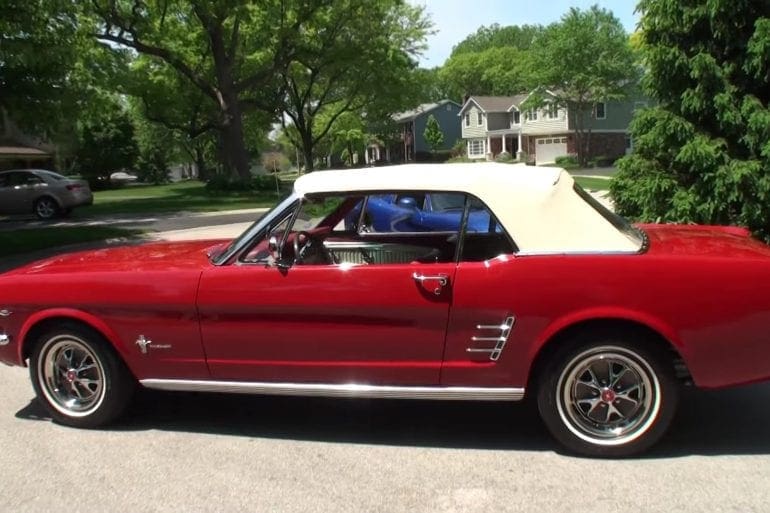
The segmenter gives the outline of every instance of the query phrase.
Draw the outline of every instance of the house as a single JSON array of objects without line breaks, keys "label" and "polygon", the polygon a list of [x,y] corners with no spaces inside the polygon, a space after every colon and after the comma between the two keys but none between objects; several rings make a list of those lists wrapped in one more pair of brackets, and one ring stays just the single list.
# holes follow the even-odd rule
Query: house
[{"label": "house", "polygon": [[424,133],[427,121],[431,115],[435,117],[444,135],[442,146],[437,150],[450,150],[461,137],[461,130],[457,123],[457,118],[461,108],[460,104],[451,100],[445,99],[438,102],[422,104],[411,110],[395,114],[391,117],[397,126],[394,143],[388,144],[382,144],[378,142],[373,142],[368,146],[364,161],[369,165],[378,162],[404,162],[426,160],[430,158],[431,148],[424,137]]},{"label": "house", "polygon": [[[493,160],[501,153],[506,152],[516,159],[541,164],[553,163],[558,156],[577,154],[574,131],[575,116],[564,108],[551,103],[536,109],[524,109],[522,106],[530,95],[524,94],[512,96],[469,96],[459,112],[463,140],[467,141],[467,158]],[[590,121],[591,130],[589,158],[600,156],[615,159],[630,151],[630,138],[628,134],[628,127],[635,109],[644,106],[644,102],[630,100],[621,102],[615,101],[595,103],[594,117]]]},{"label": "house", "polygon": [[53,155],[54,147],[24,133],[13,123],[4,109],[0,108],[0,170],[27,168],[53,168]]}]

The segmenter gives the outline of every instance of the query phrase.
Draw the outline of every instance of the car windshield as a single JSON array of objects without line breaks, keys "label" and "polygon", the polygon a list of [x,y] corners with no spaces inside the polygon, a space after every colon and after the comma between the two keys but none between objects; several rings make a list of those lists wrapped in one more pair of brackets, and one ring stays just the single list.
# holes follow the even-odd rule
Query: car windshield
[{"label": "car windshield", "polygon": [[242,246],[245,242],[250,240],[261,230],[270,223],[275,221],[274,218],[299,199],[293,193],[289,193],[268,212],[258,219],[239,236],[231,241],[227,246],[222,247],[218,247],[208,255],[213,264],[221,264],[233,250]]},{"label": "car windshield", "polygon": [[574,188],[575,192],[614,227],[622,233],[641,248],[644,244],[646,235],[639,228],[635,227],[624,218],[609,209],[594,197],[586,191],[576,182]]}]

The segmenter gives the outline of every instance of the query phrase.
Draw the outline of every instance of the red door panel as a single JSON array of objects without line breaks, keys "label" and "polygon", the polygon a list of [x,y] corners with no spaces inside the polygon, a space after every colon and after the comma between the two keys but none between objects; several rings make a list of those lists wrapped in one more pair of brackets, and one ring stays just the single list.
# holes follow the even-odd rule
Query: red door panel
[{"label": "red door panel", "polygon": [[[201,329],[209,367],[215,379],[259,381],[425,385],[438,384],[455,264],[390,264],[346,267],[321,265],[296,266],[283,272],[273,267],[238,265],[213,268],[204,272],[200,285],[198,306],[201,318]],[[447,283],[444,287],[430,276],[446,275]]]}]

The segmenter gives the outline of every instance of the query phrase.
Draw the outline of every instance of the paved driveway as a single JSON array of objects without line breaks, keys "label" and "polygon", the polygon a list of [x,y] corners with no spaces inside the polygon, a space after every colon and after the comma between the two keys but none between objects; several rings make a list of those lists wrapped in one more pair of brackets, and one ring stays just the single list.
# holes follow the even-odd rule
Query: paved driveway
[{"label": "paved driveway", "polygon": [[126,420],[109,430],[78,430],[51,424],[35,401],[24,369],[0,368],[0,470],[0,510],[11,512],[89,511],[174,512],[217,511],[314,512],[446,512],[537,511],[582,512],[626,511],[761,512],[770,511],[770,385],[720,392],[685,394],[681,412],[670,435],[646,458],[622,461],[591,460],[560,455],[529,405],[276,398],[142,392]]}]

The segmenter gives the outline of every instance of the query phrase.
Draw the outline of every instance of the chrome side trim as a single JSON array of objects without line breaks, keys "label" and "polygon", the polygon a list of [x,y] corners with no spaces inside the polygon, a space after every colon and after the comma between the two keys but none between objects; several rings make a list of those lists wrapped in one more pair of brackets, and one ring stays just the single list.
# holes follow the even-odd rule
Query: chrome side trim
[{"label": "chrome side trim", "polygon": [[8,335],[4,333],[0,333],[0,346],[5,346],[9,344],[11,340],[9,335]]},{"label": "chrome side trim", "polygon": [[13,314],[12,313],[10,310],[6,309],[3,309],[1,310],[0,311],[0,317],[8,317]]},{"label": "chrome side trim", "polygon": [[397,399],[460,400],[504,401],[517,401],[523,399],[525,388],[502,387],[488,388],[476,387],[398,386],[355,384],[281,383],[259,382],[163,379],[144,379],[139,382],[147,388],[160,390],[232,393],[268,395],[297,396]]}]

